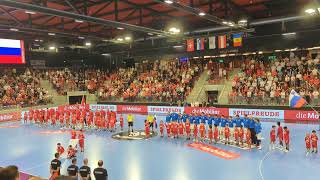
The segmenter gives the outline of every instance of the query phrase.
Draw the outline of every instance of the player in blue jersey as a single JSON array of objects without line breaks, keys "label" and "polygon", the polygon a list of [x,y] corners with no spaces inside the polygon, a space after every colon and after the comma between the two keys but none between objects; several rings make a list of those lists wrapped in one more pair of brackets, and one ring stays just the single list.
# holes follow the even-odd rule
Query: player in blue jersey
[{"label": "player in blue jersey", "polygon": [[201,120],[202,120],[202,116],[199,114],[198,113],[195,117],[195,122],[197,125],[200,124]]},{"label": "player in blue jersey", "polygon": [[224,116],[223,114],[220,119],[220,136],[223,136],[224,134],[224,128],[226,127],[227,121],[227,120]]},{"label": "player in blue jersey", "polygon": [[210,129],[212,129],[212,125],[214,122],[214,115],[210,115],[209,117],[208,115],[208,120],[207,120],[209,128]]},{"label": "player in blue jersey", "polygon": [[189,117],[189,115],[184,113],[182,114],[182,118],[181,118],[184,123],[186,122],[186,121]]},{"label": "player in blue jersey", "polygon": [[179,114],[175,112],[171,113],[171,121],[175,121],[175,122],[179,120]]},{"label": "player in blue jersey", "polygon": [[171,120],[171,114],[168,113],[166,116],[166,123],[169,123]]},{"label": "player in blue jersey", "polygon": [[[229,116],[228,120],[227,118],[227,122],[230,132],[229,131],[230,134],[230,138],[231,136],[232,138],[231,134],[232,136],[234,132],[234,124],[231,116]],[[233,143],[232,142],[231,138],[230,139],[229,143]]]}]

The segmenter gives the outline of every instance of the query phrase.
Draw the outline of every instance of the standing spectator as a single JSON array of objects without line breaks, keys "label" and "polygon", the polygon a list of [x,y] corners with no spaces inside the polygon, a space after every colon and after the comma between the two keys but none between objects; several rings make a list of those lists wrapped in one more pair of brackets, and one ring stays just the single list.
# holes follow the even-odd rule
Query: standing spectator
[{"label": "standing spectator", "polygon": [[68,175],[77,179],[79,169],[77,165],[76,166],[77,162],[76,158],[73,158],[72,161],[72,165],[71,165],[67,168],[68,174]]},{"label": "standing spectator", "polygon": [[80,167],[79,171],[81,179],[82,180],[89,180],[91,179],[90,174],[91,174],[91,170],[89,166],[88,165],[88,160],[86,157],[83,161],[83,164],[85,164],[81,167]]},{"label": "standing spectator", "polygon": [[93,173],[95,177],[96,180],[108,180],[108,174],[106,169],[101,166],[103,166],[103,162],[104,161],[100,160],[98,162],[98,167],[94,169]]},{"label": "standing spectator", "polygon": [[60,156],[59,153],[55,153],[55,158],[51,161],[50,166],[50,170],[51,178],[55,179],[53,178],[56,177],[60,175],[61,161],[59,159]]},{"label": "standing spectator", "polygon": [[8,166],[8,167],[0,169],[0,179],[3,180],[20,180],[20,176],[19,174],[18,167],[16,166]]}]

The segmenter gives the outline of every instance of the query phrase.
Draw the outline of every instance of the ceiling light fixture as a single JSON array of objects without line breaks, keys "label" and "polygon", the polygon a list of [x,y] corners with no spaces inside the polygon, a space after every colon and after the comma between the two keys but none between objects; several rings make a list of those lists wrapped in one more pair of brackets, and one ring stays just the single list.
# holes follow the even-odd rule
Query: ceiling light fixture
[{"label": "ceiling light fixture", "polygon": [[121,27],[117,27],[118,30],[123,30],[125,29]]},{"label": "ceiling light fixture", "polygon": [[204,16],[207,15],[203,12],[201,12],[197,15],[202,16]]},{"label": "ceiling light fixture", "polygon": [[282,34],[283,36],[296,35],[296,32],[292,32],[288,33],[284,33]]},{"label": "ceiling light fixture", "polygon": [[316,10],[312,8],[308,9],[306,9],[305,12],[306,13],[310,15],[314,15],[316,12]]},{"label": "ceiling light fixture", "polygon": [[35,14],[37,13],[33,11],[25,11],[25,13],[34,15]]},{"label": "ceiling light fixture", "polygon": [[91,46],[91,43],[90,42],[86,42],[85,45],[86,46]]},{"label": "ceiling light fixture", "polygon": [[10,28],[10,31],[20,31],[18,29],[14,28]]},{"label": "ceiling light fixture", "polygon": [[54,33],[48,33],[48,35],[53,36],[56,34]]},{"label": "ceiling light fixture", "polygon": [[224,24],[228,24],[228,22],[226,21],[221,22]]},{"label": "ceiling light fixture", "polygon": [[57,47],[54,46],[51,46],[50,45],[49,50],[53,50]]},{"label": "ceiling light fixture", "polygon": [[126,38],[125,36],[125,40],[129,41],[130,39],[131,41],[131,37],[127,36]]},{"label": "ceiling light fixture", "polygon": [[75,19],[75,22],[82,23],[85,21],[81,20]]},{"label": "ceiling light fixture", "polygon": [[240,23],[244,23],[242,24],[247,23],[247,20],[246,19],[243,19],[238,21]]},{"label": "ceiling light fixture", "polygon": [[120,41],[123,41],[123,38],[119,38],[116,40]]},{"label": "ceiling light fixture", "polygon": [[84,37],[80,36],[77,38],[82,39],[86,39]]},{"label": "ceiling light fixture", "polygon": [[174,2],[170,0],[165,0],[164,2],[168,4],[172,4]]}]

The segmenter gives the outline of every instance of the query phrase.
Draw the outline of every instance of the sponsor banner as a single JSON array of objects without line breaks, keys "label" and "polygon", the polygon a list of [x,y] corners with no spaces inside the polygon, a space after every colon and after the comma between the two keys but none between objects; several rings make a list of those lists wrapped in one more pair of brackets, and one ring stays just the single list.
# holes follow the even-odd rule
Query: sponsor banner
[{"label": "sponsor banner", "polygon": [[82,105],[80,104],[74,104],[72,105],[64,105],[58,106],[58,111],[65,111],[69,110],[71,111],[80,109],[78,110],[89,110],[90,108],[89,104]]},{"label": "sponsor banner", "polygon": [[146,114],[148,113],[148,109],[147,106],[131,105],[117,105],[117,112],[120,113],[127,113],[142,114]]},{"label": "sponsor banner", "polygon": [[90,110],[95,111],[103,110],[107,110],[116,112],[117,110],[117,106],[115,105],[110,105],[94,104],[90,104]]},{"label": "sponsor banner", "polygon": [[229,114],[229,108],[223,108],[207,107],[185,107],[184,110],[186,114],[197,113],[214,114],[228,116]]},{"label": "sponsor banner", "polygon": [[18,112],[14,112],[8,113],[0,114],[0,122],[4,122],[13,121],[21,120],[21,113],[19,110]]},{"label": "sponsor banner", "polygon": [[184,111],[184,107],[168,106],[148,106],[148,113],[151,114],[164,114],[176,112],[174,113],[181,113],[181,115]]},{"label": "sponsor banner", "polygon": [[319,120],[319,113],[318,115],[315,111],[311,111],[295,110],[285,110],[284,115],[284,119],[289,122],[310,122],[310,123],[314,122],[318,122]]},{"label": "sponsor banner", "polygon": [[233,116],[240,115],[238,116],[243,117],[246,115],[251,116],[255,118],[268,119],[273,119],[280,120],[284,119],[284,110],[273,110],[255,109],[240,109],[230,108],[229,111],[229,116]]},{"label": "sponsor banner", "polygon": [[240,157],[240,154],[235,153],[224,150],[216,147],[207,145],[208,144],[194,142],[187,145],[189,147],[205,152],[218,157],[228,160],[232,160]]}]

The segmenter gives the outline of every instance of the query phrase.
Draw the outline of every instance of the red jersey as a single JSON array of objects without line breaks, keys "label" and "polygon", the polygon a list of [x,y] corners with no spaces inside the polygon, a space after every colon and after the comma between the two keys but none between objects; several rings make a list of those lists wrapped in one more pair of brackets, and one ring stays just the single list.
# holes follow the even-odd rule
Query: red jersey
[{"label": "red jersey", "polygon": [[83,133],[81,133],[78,135],[79,143],[80,147],[83,148],[84,146],[84,140],[85,138]]},{"label": "red jersey", "polygon": [[202,136],[202,139],[205,135],[205,128],[204,124],[200,124],[199,129],[201,138]]},{"label": "red jersey", "polygon": [[311,140],[312,146],[313,148],[317,148],[318,144],[317,146],[318,138],[316,134],[311,134]]},{"label": "red jersey", "polygon": [[209,128],[208,133],[208,137],[211,141],[213,138],[213,132],[212,128]]},{"label": "red jersey", "polygon": [[239,136],[239,130],[240,129],[236,128],[234,130],[234,136],[235,140],[238,140]]},{"label": "red jersey", "polygon": [[71,139],[76,139],[76,131],[72,130],[71,133]]},{"label": "red jersey", "polygon": [[194,124],[194,126],[193,133],[195,137],[197,137],[198,131],[198,129],[197,124]]},{"label": "red jersey", "polygon": [[191,130],[190,126],[190,122],[186,122],[185,126],[186,130],[186,133],[189,134],[190,134]]},{"label": "red jersey", "polygon": [[305,138],[306,148],[309,149],[311,148],[311,137],[310,136],[306,136]]},{"label": "red jersey", "polygon": [[243,140],[244,138],[244,129],[242,128],[240,128],[239,132],[239,136],[240,140]]},{"label": "red jersey", "polygon": [[251,144],[251,134],[250,130],[247,130],[246,133],[246,140],[248,144]]},{"label": "red jersey", "polygon": [[228,138],[230,137],[230,128],[229,127],[225,127],[224,130],[225,137]]},{"label": "red jersey", "polygon": [[120,127],[123,127],[124,125],[124,120],[123,116],[120,116]]},{"label": "red jersey", "polygon": [[26,121],[28,119],[27,114],[27,112],[25,112],[24,115],[24,120]]},{"label": "red jersey", "polygon": [[284,140],[283,139],[283,129],[280,125],[278,128],[277,135],[280,141]]},{"label": "red jersey", "polygon": [[160,122],[159,128],[160,126],[160,132],[163,133],[164,127],[164,123]]},{"label": "red jersey", "polygon": [[182,135],[183,135],[184,131],[184,127],[183,123],[179,123],[179,134]]},{"label": "red jersey", "polygon": [[270,134],[270,140],[273,144],[276,140],[276,133],[275,129],[271,129]]},{"label": "red jersey", "polygon": [[219,135],[219,131],[218,127],[214,127],[214,133],[213,131],[214,135],[214,138],[217,142]]},{"label": "red jersey", "polygon": [[290,134],[289,129],[285,130],[284,131],[284,135],[283,133],[284,140],[286,144],[289,144],[290,138]]},{"label": "red jersey", "polygon": [[57,153],[61,154],[60,155],[64,153],[65,149],[61,146],[58,146],[57,149]]}]

